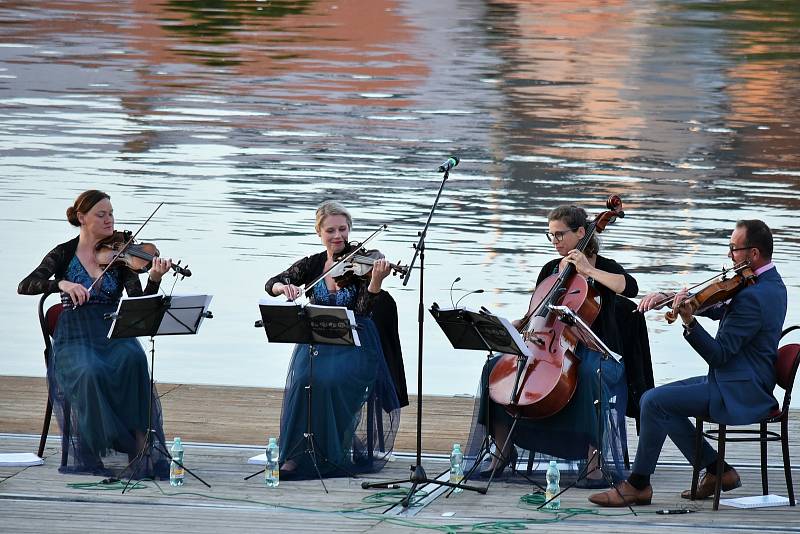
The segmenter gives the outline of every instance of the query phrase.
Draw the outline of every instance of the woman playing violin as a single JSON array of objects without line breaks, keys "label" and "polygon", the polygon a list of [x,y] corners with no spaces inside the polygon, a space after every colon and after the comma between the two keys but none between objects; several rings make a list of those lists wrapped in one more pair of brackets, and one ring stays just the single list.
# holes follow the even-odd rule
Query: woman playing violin
[{"label": "woman playing violin", "polygon": [[[575,352],[580,361],[575,393],[563,409],[552,415],[539,419],[519,419],[510,440],[509,435],[512,419],[503,407],[490,399],[488,405],[491,415],[489,432],[495,440],[499,454],[493,458],[489,469],[481,472],[481,476],[489,477],[494,469],[498,475],[508,463],[517,457],[513,444],[537,453],[573,460],[595,459],[599,433],[594,402],[601,396],[597,370],[601,362],[601,355],[579,343]],[[594,235],[582,251],[576,248],[587,232],[587,213],[577,206],[560,206],[549,212],[547,237],[560,256],[543,265],[537,280],[537,286],[549,277],[561,271],[570,263],[575,267],[578,276],[583,276],[600,295],[601,303],[599,314],[592,324],[592,331],[617,353],[621,352],[618,332],[615,320],[615,300],[617,293],[630,297],[637,295],[638,289],[636,281],[615,261],[600,255],[598,239]],[[626,437],[624,421],[627,389],[623,365],[611,360],[603,360],[602,364],[603,382],[602,398],[605,421],[604,451],[606,460],[620,459]],[[589,465],[590,485],[602,483],[602,473]],[[485,365],[482,381],[485,385],[497,358]],[[483,426],[487,421],[483,402],[477,421]],[[522,320],[512,322],[518,329]]]},{"label": "woman playing violin", "polygon": [[[325,476],[349,474],[376,470],[382,467],[391,449],[399,420],[400,401],[386,362],[381,338],[370,316],[376,306],[392,298],[380,289],[390,271],[389,263],[383,258],[374,262],[369,276],[350,280],[350,284],[340,287],[334,278],[328,275],[311,287],[305,287],[305,293],[313,304],[348,307],[355,312],[361,346],[327,345],[296,345],[291,359],[284,396],[280,427],[281,457],[281,478],[305,478],[318,476],[303,440],[307,422],[307,406],[306,385],[312,384],[312,423],[319,470]],[[265,289],[272,296],[284,295],[288,300],[296,300],[304,290],[300,287],[311,283],[331,267],[339,256],[352,250],[347,240],[353,224],[349,211],[337,202],[328,200],[317,209],[315,227],[325,251],[299,260],[285,271],[267,281]],[[313,356],[313,377],[309,372]]]},{"label": "woman playing violin", "polygon": [[[110,322],[103,317],[115,310],[124,289],[130,297],[157,293],[162,276],[171,268],[171,260],[154,257],[144,291],[137,274],[125,266],[110,268],[104,273],[96,258],[96,248],[99,242],[114,235],[114,215],[109,195],[96,189],[82,192],[67,210],[67,221],[80,229],[78,237],[57,246],[47,254],[38,267],[19,284],[18,293],[30,295],[60,291],[64,308],[54,333],[53,348],[48,367],[49,392],[63,432],[69,436],[69,464],[60,471],[102,474],[109,472],[101,459],[116,450],[133,458],[144,446],[150,407],[147,357],[136,338],[107,339]],[[153,415],[153,426],[163,440],[160,407],[156,400]],[[139,471],[140,476],[153,476],[154,464]],[[167,469],[168,464],[162,461],[155,467],[162,476]],[[67,421],[71,428],[63,428]]]}]

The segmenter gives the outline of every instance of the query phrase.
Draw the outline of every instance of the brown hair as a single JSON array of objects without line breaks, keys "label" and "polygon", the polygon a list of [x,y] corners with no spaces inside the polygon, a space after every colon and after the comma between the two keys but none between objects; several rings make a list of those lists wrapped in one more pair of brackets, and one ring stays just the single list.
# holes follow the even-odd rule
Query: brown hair
[{"label": "brown hair", "polygon": [[[548,221],[561,221],[568,226],[571,230],[576,231],[581,227],[587,228],[588,224],[588,215],[584,209],[573,205],[562,205],[552,210],[548,215]],[[587,257],[591,257],[596,255],[599,251],[600,246],[596,235],[593,235],[583,251]]]},{"label": "brown hair", "polygon": [[94,205],[104,199],[110,199],[110,196],[104,192],[97,190],[87,190],[79,195],[72,206],[68,207],[66,211],[66,216],[69,223],[74,226],[79,227],[81,222],[78,219],[78,213],[86,214],[91,210]]}]

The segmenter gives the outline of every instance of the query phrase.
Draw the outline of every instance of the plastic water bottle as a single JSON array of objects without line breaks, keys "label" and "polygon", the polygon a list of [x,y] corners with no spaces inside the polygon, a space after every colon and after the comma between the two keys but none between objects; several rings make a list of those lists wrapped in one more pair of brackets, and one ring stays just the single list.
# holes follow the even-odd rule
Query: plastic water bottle
[{"label": "plastic water bottle", "polygon": [[184,455],[184,451],[180,437],[175,437],[174,442],[170,450],[170,453],[173,459],[170,464],[170,486],[184,486],[185,472],[183,465]]},{"label": "plastic water bottle", "polygon": [[270,437],[266,450],[265,481],[265,485],[268,487],[277,487],[279,484],[279,449],[276,440],[276,438]]},{"label": "plastic water bottle", "polygon": [[550,501],[546,508],[555,510],[560,508],[560,496],[554,499],[552,498],[560,492],[560,474],[556,460],[551,460],[548,468],[546,472],[546,480],[547,484],[545,492],[545,502]]},{"label": "plastic water bottle", "polygon": [[[463,463],[463,454],[458,443],[454,443],[450,458],[450,476],[449,481],[452,483],[457,484],[462,482],[464,478]],[[462,487],[454,489],[454,493],[459,493],[463,491]]]}]

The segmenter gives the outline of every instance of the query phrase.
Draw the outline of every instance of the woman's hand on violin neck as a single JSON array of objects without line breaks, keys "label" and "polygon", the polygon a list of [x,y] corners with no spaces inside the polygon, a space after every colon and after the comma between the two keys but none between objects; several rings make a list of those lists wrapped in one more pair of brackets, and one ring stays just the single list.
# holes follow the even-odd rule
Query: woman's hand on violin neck
[{"label": "woman's hand on violin neck", "polygon": [[390,274],[391,270],[390,263],[384,258],[375,261],[372,267],[370,283],[368,289],[371,293],[376,293],[380,292],[383,280]]},{"label": "woman's hand on violin neck", "polygon": [[149,271],[149,278],[154,282],[160,282],[164,274],[168,272],[172,265],[171,259],[163,259],[157,256],[152,259],[152,265]]},{"label": "woman's hand on violin neck", "polygon": [[90,295],[88,290],[82,285],[65,280],[61,280],[58,284],[58,288],[69,296],[72,302],[76,306],[80,306],[89,300]]},{"label": "woman's hand on violin neck", "polygon": [[643,313],[655,309],[661,309],[666,305],[671,303],[674,297],[675,293],[653,292],[648,294],[640,300],[637,309]]}]

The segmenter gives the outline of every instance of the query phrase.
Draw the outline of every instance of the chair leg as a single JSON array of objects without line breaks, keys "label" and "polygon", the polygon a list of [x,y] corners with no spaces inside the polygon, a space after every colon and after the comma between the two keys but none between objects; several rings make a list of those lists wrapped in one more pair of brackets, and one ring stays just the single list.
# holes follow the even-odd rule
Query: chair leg
[{"label": "chair leg", "polygon": [[385,453],[385,437],[383,433],[383,414],[382,407],[377,406],[375,412],[376,410],[376,426],[378,434],[378,446],[381,453]]},{"label": "chair leg", "polygon": [[694,456],[692,480],[690,493],[691,495],[691,500],[695,500],[696,498],[699,476],[699,472],[702,467],[700,465],[700,455],[703,433],[703,420],[698,417],[696,421],[695,449]]},{"label": "chair leg", "polygon": [[71,422],[71,407],[69,402],[65,401],[64,404],[64,411],[63,415],[64,421],[64,425],[62,429],[62,450],[61,467],[66,467],[68,460],[70,438]]},{"label": "chair leg", "polygon": [[788,417],[785,413],[781,424],[781,440],[785,475],[787,484],[788,496],[790,502],[790,506],[795,506],[795,502],[791,470],[791,465],[789,453],[788,426]]},{"label": "chair leg", "polygon": [[48,398],[46,408],[44,422],[41,434],[39,446],[37,454],[40,458],[42,458],[48,436],[52,413],[52,402],[48,393]]},{"label": "chair leg", "polygon": [[762,487],[763,495],[769,495],[768,480],[768,475],[767,468],[768,464],[767,449],[767,422],[760,422],[760,438],[761,460]]},{"label": "chair leg", "polygon": [[626,442],[623,451],[624,468],[627,470],[630,470],[630,465],[629,452],[627,444],[627,440]]},{"label": "chair leg", "polygon": [[726,434],[726,425],[720,423],[718,426],[719,431],[718,435],[719,441],[717,467],[717,473],[715,486],[713,510],[717,511],[719,508],[720,495],[721,491],[722,475],[724,471],[724,462]]},{"label": "chair leg", "polygon": [[367,414],[366,418],[367,434],[367,453],[370,458],[374,457],[374,432],[373,427],[375,422],[374,419],[374,405],[375,399],[371,396],[367,401]]}]

